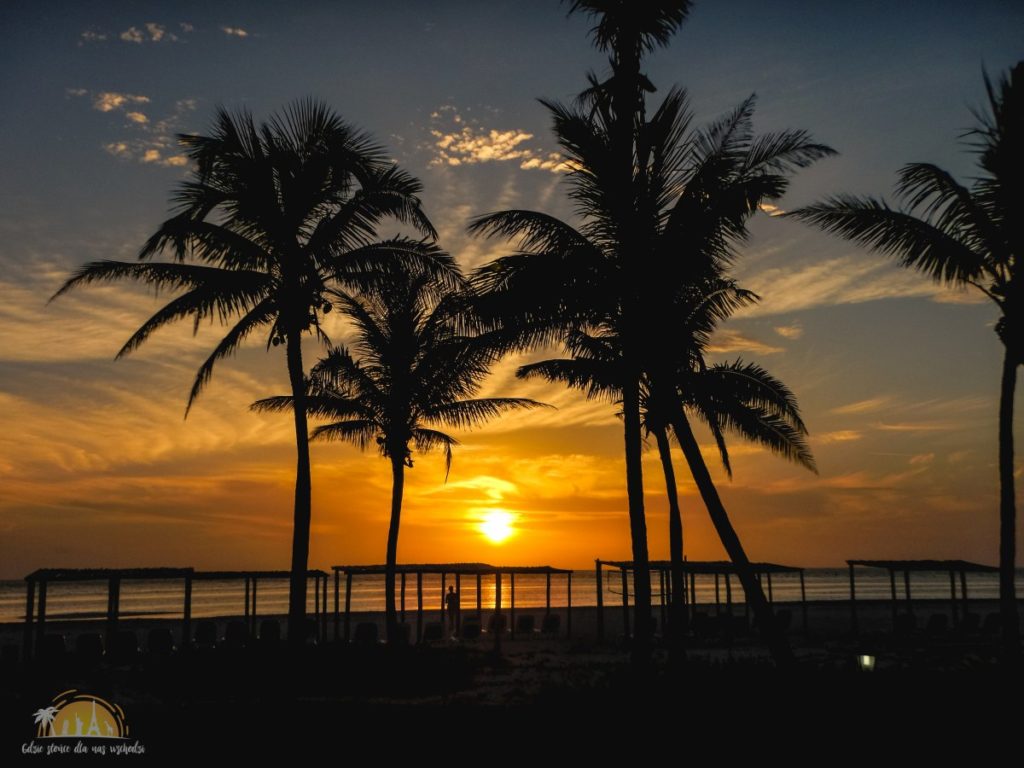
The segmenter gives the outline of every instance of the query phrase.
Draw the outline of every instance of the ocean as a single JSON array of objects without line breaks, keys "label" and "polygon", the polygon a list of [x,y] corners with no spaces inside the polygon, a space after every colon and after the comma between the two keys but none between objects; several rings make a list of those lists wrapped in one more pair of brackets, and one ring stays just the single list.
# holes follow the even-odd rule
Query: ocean
[{"label": "ocean", "polygon": [[[120,601],[121,616],[143,618],[180,617],[184,593],[182,581],[122,581]],[[107,597],[105,582],[50,583],[47,595],[47,619],[101,619],[105,616]],[[244,580],[228,579],[221,581],[195,581],[193,586],[192,617],[211,617],[244,614]],[[848,571],[844,569],[809,569],[804,572],[807,600],[836,601],[849,599]],[[384,576],[356,576],[353,581],[352,611],[384,611]],[[0,581],[0,623],[23,622],[26,596],[25,581]],[[260,581],[257,594],[257,615],[287,614],[288,580]],[[545,606],[545,577],[541,575],[517,575],[515,586],[516,608],[536,608]],[[951,595],[948,574],[910,574],[913,599],[943,599]],[[857,599],[886,599],[891,595],[888,572],[859,568],[857,572]],[[586,570],[573,572],[572,601],[573,606],[596,606],[595,571]],[[968,597],[993,599],[998,597],[998,574],[967,574]],[[792,602],[800,600],[800,579],[795,575],[783,574],[772,577],[772,591],[775,602]],[[605,605],[621,605],[621,579],[618,571],[605,571],[604,596]],[[424,576],[424,607],[433,611],[441,606],[440,576]],[[697,603],[713,603],[716,597],[713,577],[697,577]],[[552,576],[552,605],[558,607],[567,605],[566,576]],[[472,609],[476,605],[475,577],[462,578],[462,606]],[[481,597],[484,607],[493,607],[495,594],[493,577],[483,577]],[[414,576],[407,581],[406,610],[416,609],[416,584]],[[502,605],[507,607],[511,596],[508,576],[503,577]],[[742,590],[735,577],[732,581],[733,601],[742,602]],[[328,608],[333,611],[333,577],[328,586]],[[904,587],[902,577],[897,578],[897,594],[902,600]],[[660,600],[657,575],[653,583],[655,604]],[[311,583],[308,595],[308,610],[313,611],[314,603]],[[1024,583],[1021,571],[1017,574],[1018,595]],[[724,579],[720,584],[720,599],[725,600]],[[344,583],[340,600],[344,606]],[[447,584],[455,583],[450,575]]]}]

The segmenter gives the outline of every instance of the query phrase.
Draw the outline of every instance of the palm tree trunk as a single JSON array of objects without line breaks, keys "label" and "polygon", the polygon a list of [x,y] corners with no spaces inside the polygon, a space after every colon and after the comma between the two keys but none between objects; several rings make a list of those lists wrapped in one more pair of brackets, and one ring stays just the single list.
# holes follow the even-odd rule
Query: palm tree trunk
[{"label": "palm tree trunk", "polygon": [[646,667],[650,661],[651,647],[651,596],[648,549],[644,506],[641,455],[641,428],[639,406],[639,384],[635,377],[627,375],[623,393],[624,430],[628,501],[634,575],[634,592],[635,610],[632,661],[636,668]]},{"label": "palm tree trunk", "polygon": [[1015,590],[1015,493],[1013,425],[1014,400],[1017,370],[1017,362],[1010,349],[1005,348],[999,408],[999,465],[1000,487],[1000,607],[1004,656],[1008,663],[1016,664],[1020,656],[1020,643],[1017,604]]},{"label": "palm tree trunk", "polygon": [[292,391],[297,453],[292,552],[288,622],[288,639],[293,645],[304,642],[307,579],[311,512],[311,481],[305,383],[301,349],[301,334],[297,330],[287,333],[286,348],[288,368]]},{"label": "palm tree trunk", "polygon": [[397,555],[397,549],[401,510],[404,488],[404,463],[402,459],[393,455],[391,459],[393,479],[391,514],[387,544],[385,578],[386,624],[388,644],[395,644],[398,640],[398,621],[395,603]]},{"label": "palm tree trunk", "polygon": [[754,574],[739,538],[734,529],[715,487],[687,418],[680,407],[673,421],[673,426],[696,484],[723,545],[731,560],[743,587],[745,594],[777,665],[788,668],[795,661],[785,634],[777,628],[774,615]]},{"label": "palm tree trunk", "polygon": [[665,478],[669,507],[669,528],[671,571],[671,598],[669,615],[670,619],[670,652],[673,657],[685,658],[685,635],[687,627],[687,616],[684,602],[685,592],[683,566],[683,529],[676,482],[667,430],[657,428],[655,435]]}]

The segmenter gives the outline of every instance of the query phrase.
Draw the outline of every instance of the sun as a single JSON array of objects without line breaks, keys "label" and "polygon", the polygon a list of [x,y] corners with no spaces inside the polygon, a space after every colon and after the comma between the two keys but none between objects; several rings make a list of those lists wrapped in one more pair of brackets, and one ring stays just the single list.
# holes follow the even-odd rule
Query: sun
[{"label": "sun", "polygon": [[504,510],[495,509],[484,512],[478,526],[481,533],[492,543],[501,544],[515,533],[513,525],[515,518],[513,514]]}]

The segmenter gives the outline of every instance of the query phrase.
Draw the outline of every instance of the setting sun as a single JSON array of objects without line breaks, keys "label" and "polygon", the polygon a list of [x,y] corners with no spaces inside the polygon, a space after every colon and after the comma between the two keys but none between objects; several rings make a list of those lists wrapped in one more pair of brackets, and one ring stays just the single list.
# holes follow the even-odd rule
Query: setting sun
[{"label": "setting sun", "polygon": [[479,527],[480,532],[492,543],[501,544],[516,532],[512,524],[516,516],[504,510],[488,510],[482,517]]}]

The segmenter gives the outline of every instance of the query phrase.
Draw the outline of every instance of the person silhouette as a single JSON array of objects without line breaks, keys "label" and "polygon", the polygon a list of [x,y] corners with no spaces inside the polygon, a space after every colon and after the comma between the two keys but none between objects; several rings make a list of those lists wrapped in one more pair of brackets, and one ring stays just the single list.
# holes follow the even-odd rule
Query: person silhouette
[{"label": "person silhouette", "polygon": [[448,626],[450,633],[454,634],[456,627],[456,619],[459,606],[459,598],[453,586],[449,586],[448,591],[445,597],[445,605],[448,622]]}]

